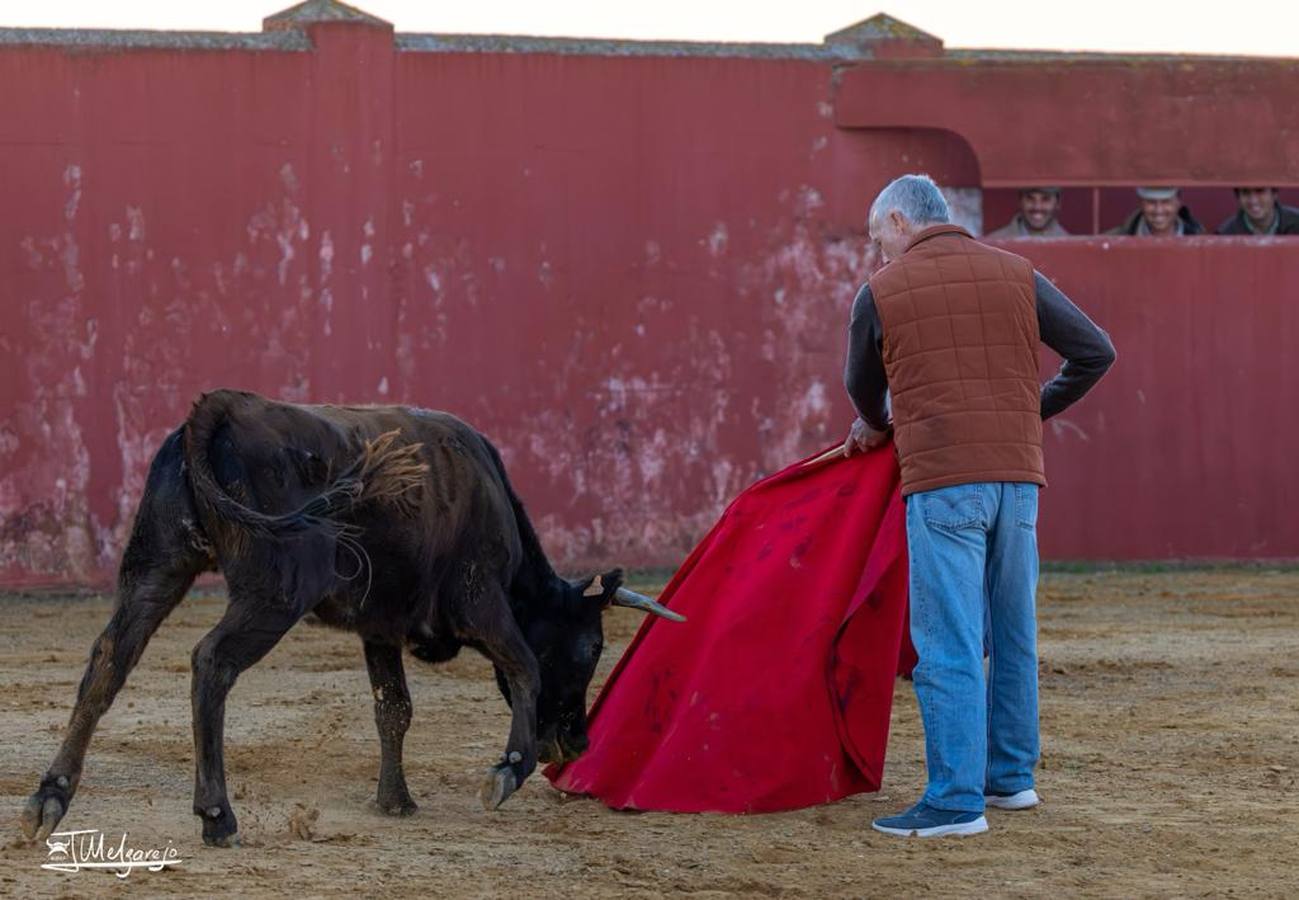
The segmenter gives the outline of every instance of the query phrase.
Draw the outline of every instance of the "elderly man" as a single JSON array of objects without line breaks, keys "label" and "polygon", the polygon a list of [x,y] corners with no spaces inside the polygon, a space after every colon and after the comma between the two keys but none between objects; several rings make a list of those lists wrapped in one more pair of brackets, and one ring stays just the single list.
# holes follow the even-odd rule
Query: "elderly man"
[{"label": "elderly man", "polygon": [[1062,227],[1058,220],[1061,201],[1061,189],[1057,187],[1030,187],[1019,190],[1019,210],[1008,224],[987,234],[988,239],[1034,238],[1067,236],[1068,232]]},{"label": "elderly man", "polygon": [[[887,261],[858,292],[852,314],[845,384],[859,414],[845,443],[846,454],[883,445],[892,430],[901,468],[910,570],[910,633],[919,657],[913,681],[925,731],[928,784],[922,799],[904,813],[874,821],[875,829],[894,835],[968,835],[986,831],[985,805],[1022,810],[1038,804],[1033,774],[1039,757],[1035,597],[1038,568],[1036,525],[1039,487],[1045,485],[1041,422],[1081,398],[1109,368],[1116,356],[1109,337],[1022,257],[981,244],[953,223],[941,192],[927,176],[906,175],[887,185],[872,205],[868,230]],[[1038,382],[1038,338],[1065,358],[1060,372],[1043,387]],[[985,624],[989,674],[984,675]],[[892,420],[888,419],[886,391],[891,394]]]},{"label": "elderly man", "polygon": [[1222,223],[1216,231],[1221,235],[1281,235],[1299,234],[1299,209],[1281,205],[1276,188],[1258,187],[1237,187],[1235,193],[1239,206],[1236,214]]},{"label": "elderly man", "polygon": [[1174,187],[1143,187],[1135,189],[1139,199],[1139,206],[1122,224],[1105,232],[1112,235],[1166,237],[1202,234],[1206,231],[1181,201],[1179,189]]}]

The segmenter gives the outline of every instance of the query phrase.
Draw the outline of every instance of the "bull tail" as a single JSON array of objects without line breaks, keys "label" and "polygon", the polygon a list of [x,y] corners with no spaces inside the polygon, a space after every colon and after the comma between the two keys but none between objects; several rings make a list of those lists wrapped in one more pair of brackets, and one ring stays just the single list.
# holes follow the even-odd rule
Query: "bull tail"
[{"label": "bull tail", "polygon": [[421,484],[429,467],[419,457],[421,443],[398,444],[399,430],[389,431],[367,442],[361,454],[318,494],[295,510],[281,514],[269,514],[253,509],[223,489],[212,470],[209,448],[219,427],[233,420],[233,409],[240,394],[221,391],[199,396],[184,427],[185,458],[196,499],[208,508],[237,542],[246,537],[259,537],[280,541],[312,534],[345,539],[353,529],[342,518],[350,509],[369,501],[385,502],[408,510],[414,502],[411,493]]}]

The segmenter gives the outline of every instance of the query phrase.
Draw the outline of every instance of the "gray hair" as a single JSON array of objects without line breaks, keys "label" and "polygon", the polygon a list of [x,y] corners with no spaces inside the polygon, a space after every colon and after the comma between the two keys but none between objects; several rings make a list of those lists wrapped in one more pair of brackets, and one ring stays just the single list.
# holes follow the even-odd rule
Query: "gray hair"
[{"label": "gray hair", "polygon": [[912,223],[920,226],[938,223],[950,223],[950,210],[945,198],[933,180],[927,174],[908,174],[897,178],[886,186],[879,194],[872,205],[869,217],[870,222],[895,210]]}]

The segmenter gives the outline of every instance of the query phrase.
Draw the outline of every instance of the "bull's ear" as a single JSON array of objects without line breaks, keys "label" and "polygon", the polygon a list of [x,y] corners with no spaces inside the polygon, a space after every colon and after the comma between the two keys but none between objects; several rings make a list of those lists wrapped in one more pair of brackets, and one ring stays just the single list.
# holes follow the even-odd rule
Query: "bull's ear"
[{"label": "bull's ear", "polygon": [[595,576],[587,581],[582,586],[582,593],[584,597],[595,599],[603,606],[608,606],[612,600],[615,592],[621,586],[623,578],[623,570],[618,567],[605,573]]}]

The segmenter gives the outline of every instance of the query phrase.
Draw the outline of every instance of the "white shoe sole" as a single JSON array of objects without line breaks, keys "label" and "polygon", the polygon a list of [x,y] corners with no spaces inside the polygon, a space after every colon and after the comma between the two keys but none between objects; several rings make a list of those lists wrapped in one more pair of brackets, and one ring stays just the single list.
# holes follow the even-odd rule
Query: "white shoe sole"
[{"label": "white shoe sole", "polygon": [[967,823],[944,825],[927,828],[913,829],[891,828],[872,823],[872,827],[877,831],[894,836],[909,837],[914,836],[922,838],[948,836],[970,836],[988,832],[988,824],[985,817],[981,816],[977,819]]},{"label": "white shoe sole", "polygon": [[1009,796],[985,796],[985,802],[986,806],[1003,810],[1016,811],[1032,808],[1038,805],[1041,801],[1039,796],[1034,789],[1028,789]]}]

